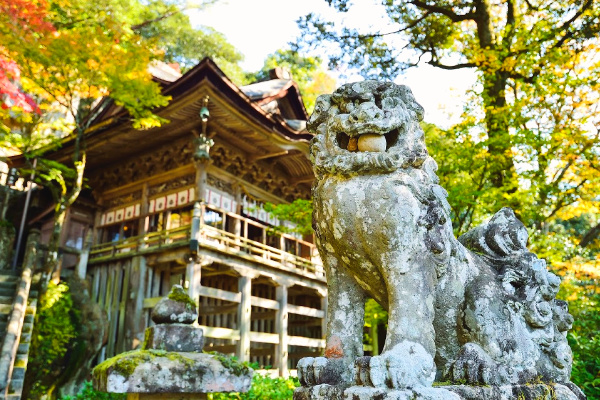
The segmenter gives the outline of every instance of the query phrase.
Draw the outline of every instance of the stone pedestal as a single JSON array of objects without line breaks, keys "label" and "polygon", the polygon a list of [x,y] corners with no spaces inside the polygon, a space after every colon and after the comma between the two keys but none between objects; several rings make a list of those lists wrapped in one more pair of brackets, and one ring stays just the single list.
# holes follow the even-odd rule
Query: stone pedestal
[{"label": "stone pedestal", "polygon": [[223,392],[244,392],[249,391],[253,373],[252,369],[224,355],[203,353],[202,349],[204,342],[203,331],[190,325],[197,317],[195,305],[180,285],[175,285],[168,296],[160,301],[152,312],[152,320],[158,324],[146,330],[146,337],[142,349],[123,353],[105,361],[96,367],[93,372],[93,385],[96,390],[112,393],[128,393],[128,400],[179,400],[206,399],[206,393]]},{"label": "stone pedestal", "polygon": [[567,386],[562,384],[535,384],[508,386],[482,386],[448,385],[399,390],[361,386],[353,386],[347,387],[323,384],[310,387],[301,387],[295,390],[293,400],[586,400],[585,395],[575,386],[571,384]]}]

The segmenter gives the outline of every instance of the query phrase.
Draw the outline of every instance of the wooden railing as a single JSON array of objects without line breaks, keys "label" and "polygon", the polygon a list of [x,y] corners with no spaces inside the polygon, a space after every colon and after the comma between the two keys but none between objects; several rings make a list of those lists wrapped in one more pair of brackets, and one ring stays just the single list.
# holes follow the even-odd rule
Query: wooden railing
[{"label": "wooden railing", "polygon": [[[297,270],[313,273],[319,276],[325,276],[314,244],[295,237],[283,232],[277,232],[271,227],[245,217],[211,206],[203,205],[197,226],[198,236],[195,235],[194,223],[174,229],[150,233],[113,242],[94,245],[90,248],[89,259],[92,263],[100,260],[132,256],[139,253],[153,252],[171,247],[182,246],[197,236],[199,246],[209,248],[250,259],[256,262],[273,262]],[[260,228],[262,232],[262,241],[253,240],[248,238],[249,226]],[[220,220],[216,223],[202,223],[207,211],[211,211],[220,215]],[[268,238],[275,237],[279,242],[279,248],[266,244]],[[237,234],[221,228],[228,225],[236,227]],[[289,252],[281,248],[291,247]]]},{"label": "wooden railing", "polygon": [[181,227],[157,232],[153,232],[112,242],[99,244],[92,246],[90,250],[89,260],[94,261],[99,259],[110,258],[121,256],[129,256],[133,251],[133,254],[148,251],[148,252],[170,247],[174,245],[181,245],[182,243],[189,242],[190,238],[191,230],[189,225]]}]

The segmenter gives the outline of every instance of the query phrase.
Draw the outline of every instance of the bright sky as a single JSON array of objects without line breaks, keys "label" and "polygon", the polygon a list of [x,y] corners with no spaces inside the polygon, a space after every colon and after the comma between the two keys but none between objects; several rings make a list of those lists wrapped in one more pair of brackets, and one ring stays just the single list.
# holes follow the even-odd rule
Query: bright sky
[{"label": "bright sky", "polygon": [[[242,66],[247,71],[260,70],[267,55],[283,48],[289,48],[288,43],[296,38],[300,32],[295,21],[300,17],[310,12],[322,15],[329,19],[337,18],[336,23],[368,29],[375,26],[371,31],[387,31],[387,27],[382,21],[383,7],[371,0],[361,0],[351,9],[355,11],[343,19],[336,16],[334,11],[329,8],[325,0],[220,0],[206,10],[189,13],[193,23],[210,26],[225,35],[229,42],[246,56]],[[461,113],[466,91],[470,88],[475,79],[473,73],[468,70],[444,71],[432,67],[424,66],[411,70],[396,79],[396,83],[408,85],[412,90],[416,98],[426,110],[425,120],[446,127],[457,120]],[[346,82],[338,79],[338,85]],[[360,80],[356,77],[348,80]]]}]

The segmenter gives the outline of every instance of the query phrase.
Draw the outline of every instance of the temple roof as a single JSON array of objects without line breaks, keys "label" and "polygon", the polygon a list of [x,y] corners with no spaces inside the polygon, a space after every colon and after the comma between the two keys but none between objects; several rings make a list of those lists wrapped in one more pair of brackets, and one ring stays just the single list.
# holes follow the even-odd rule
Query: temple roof
[{"label": "temple roof", "polygon": [[[250,160],[270,160],[290,178],[290,183],[299,182],[310,186],[312,172],[308,158],[308,146],[312,136],[305,130],[307,115],[296,83],[288,79],[276,79],[240,87],[236,86],[218,67],[211,59],[205,58],[198,65],[179,77],[177,71],[165,64],[153,64],[150,69],[163,88],[163,94],[172,98],[168,105],[153,112],[171,122],[148,130],[137,130],[132,127],[131,118],[125,109],[116,105],[109,99],[105,99],[98,107],[86,135],[87,166],[86,171],[90,172],[166,145],[174,141],[201,131],[201,121],[199,114],[204,98],[208,96],[209,119],[207,133],[217,141],[234,146]],[[62,147],[47,156],[60,162],[68,162],[73,151],[74,138],[70,136],[63,140]],[[16,156],[12,161],[18,165],[19,161]]]}]

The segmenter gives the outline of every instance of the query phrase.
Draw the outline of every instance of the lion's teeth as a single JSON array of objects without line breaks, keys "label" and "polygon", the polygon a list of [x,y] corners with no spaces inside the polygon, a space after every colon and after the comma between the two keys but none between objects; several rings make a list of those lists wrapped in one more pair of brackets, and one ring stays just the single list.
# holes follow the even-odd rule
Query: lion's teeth
[{"label": "lion's teeth", "polygon": [[358,150],[364,152],[368,151],[373,152],[386,152],[387,143],[385,137],[381,135],[371,134],[366,134],[359,136],[357,146]]},{"label": "lion's teeth", "polygon": [[354,152],[358,150],[358,138],[354,137],[350,137],[349,140],[349,142],[347,146],[347,150],[351,152]]}]

